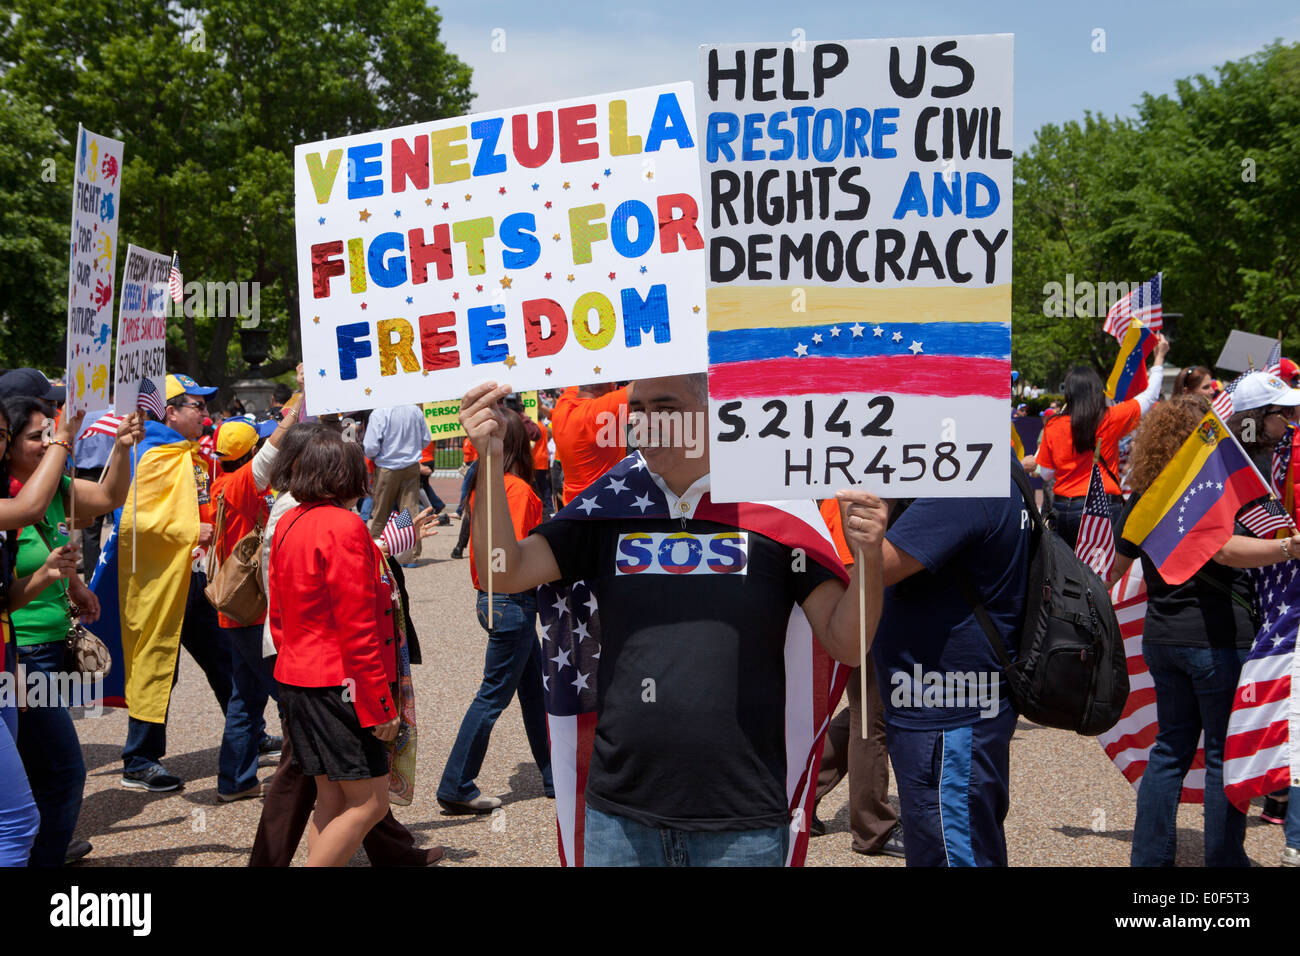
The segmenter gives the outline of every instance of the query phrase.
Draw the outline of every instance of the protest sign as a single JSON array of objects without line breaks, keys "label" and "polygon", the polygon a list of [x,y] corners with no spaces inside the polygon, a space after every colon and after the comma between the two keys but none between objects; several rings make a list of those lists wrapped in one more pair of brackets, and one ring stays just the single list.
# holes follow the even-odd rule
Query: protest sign
[{"label": "protest sign", "polygon": [[125,260],[118,317],[118,341],[115,363],[114,414],[123,416],[136,411],[139,406],[149,409],[160,419],[164,418],[166,365],[166,317],[171,259],[167,256],[129,244]]},{"label": "protest sign", "polygon": [[[426,420],[435,440],[464,437],[465,433],[459,421],[460,399],[447,401],[423,403],[423,408]],[[526,416],[534,421],[538,421],[538,408],[537,391],[520,392],[520,399]]]},{"label": "protest sign", "polygon": [[66,367],[67,412],[104,410],[109,407],[110,366],[113,313],[112,308],[115,271],[123,143],[88,131],[79,125],[76,148],[69,269]]},{"label": "protest sign", "polygon": [[1236,372],[1244,372],[1249,369],[1264,370],[1271,351],[1277,342],[1276,338],[1256,334],[1234,329],[1230,333],[1215,364],[1215,368]]},{"label": "protest sign", "polygon": [[890,497],[1006,495],[1009,484],[1006,425],[1010,386],[1012,36],[702,46],[697,97],[709,276],[707,293],[712,494],[719,501],[821,497],[853,484]]},{"label": "protest sign", "polygon": [[296,221],[304,363],[313,412],[357,410],[460,395],[474,385],[492,379],[526,389],[704,370],[704,244],[698,228],[699,184],[692,84],[682,83],[438,121],[304,145],[295,148]]}]

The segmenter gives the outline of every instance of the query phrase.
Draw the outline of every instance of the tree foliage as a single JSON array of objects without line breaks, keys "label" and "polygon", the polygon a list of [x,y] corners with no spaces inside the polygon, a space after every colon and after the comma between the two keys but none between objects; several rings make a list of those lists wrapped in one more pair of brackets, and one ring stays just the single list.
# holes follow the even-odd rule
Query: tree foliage
[{"label": "tree foliage", "polygon": [[[133,0],[19,0],[0,21],[0,203],[16,195],[14,230],[6,211],[3,253],[15,245],[28,249],[22,258],[0,255],[0,294],[29,283],[23,299],[1,298],[5,326],[0,361],[62,367],[72,146],[78,123],[125,142],[120,250],[130,241],[166,254],[178,249],[186,281],[257,282],[260,286],[260,323],[271,332],[273,358],[262,374],[275,375],[297,364],[299,347],[292,155],[297,143],[463,114],[471,101],[470,70],[439,41],[440,16],[421,0],[215,0],[161,4]],[[238,315],[177,318],[168,356],[169,368],[222,385],[246,369],[234,346]],[[32,173],[44,156],[59,160],[57,182],[41,183]]]},{"label": "tree foliage", "polygon": [[1069,365],[1083,360],[1108,373],[1118,347],[1100,331],[1102,310],[1091,318],[1059,318],[1044,316],[1045,285],[1073,275],[1076,282],[1142,281],[1158,271],[1164,272],[1164,310],[1182,315],[1166,321],[1175,364],[1211,364],[1234,326],[1268,336],[1281,333],[1292,355],[1300,348],[1300,45],[1273,44],[1256,55],[1219,67],[1215,81],[1201,75],[1177,82],[1174,96],[1143,96],[1133,121],[1086,116],[1084,122],[1043,126],[1031,147],[1016,158],[1013,361],[1027,378],[1050,386],[1058,384]]}]

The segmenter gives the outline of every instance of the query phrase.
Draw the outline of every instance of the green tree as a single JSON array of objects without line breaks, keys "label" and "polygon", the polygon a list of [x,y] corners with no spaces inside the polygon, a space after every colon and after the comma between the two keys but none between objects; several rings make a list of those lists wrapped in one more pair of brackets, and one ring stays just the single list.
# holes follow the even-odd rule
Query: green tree
[{"label": "green tree", "polygon": [[[470,71],[439,40],[440,16],[420,0],[286,0],[274,4],[239,0],[159,4],[138,0],[20,0],[0,23],[0,68],[4,88],[44,106],[44,114],[61,135],[53,151],[70,156],[78,122],[125,142],[121,248],[129,241],[165,253],[178,249],[186,281],[259,283],[261,327],[270,331],[273,359],[260,372],[271,377],[294,367],[300,354],[294,222],[293,146],[303,142],[463,114],[471,104]],[[168,366],[213,384],[225,384],[246,370],[233,349],[240,316],[188,315],[175,320]],[[66,283],[66,221],[60,234],[36,232],[53,270]],[[44,186],[57,197],[51,204],[68,219],[70,180]],[[58,324],[64,305],[51,300],[31,320]],[[15,280],[7,257],[0,261],[0,288]]]}]

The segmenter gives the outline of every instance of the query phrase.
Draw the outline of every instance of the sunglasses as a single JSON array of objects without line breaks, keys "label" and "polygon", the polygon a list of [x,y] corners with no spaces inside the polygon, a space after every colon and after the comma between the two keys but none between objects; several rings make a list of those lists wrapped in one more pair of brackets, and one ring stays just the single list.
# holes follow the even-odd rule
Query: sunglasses
[{"label": "sunglasses", "polygon": [[175,407],[188,408],[193,408],[202,411],[206,411],[206,404],[203,402],[181,402]]}]

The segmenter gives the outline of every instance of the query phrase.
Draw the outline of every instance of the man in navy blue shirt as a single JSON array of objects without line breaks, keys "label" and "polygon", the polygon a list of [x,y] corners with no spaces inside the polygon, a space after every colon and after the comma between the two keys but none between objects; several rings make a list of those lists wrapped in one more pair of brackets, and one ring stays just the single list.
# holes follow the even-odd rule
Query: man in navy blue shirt
[{"label": "man in navy blue shirt", "polygon": [[923,499],[897,504],[883,548],[885,589],[882,616],[872,650],[885,711],[888,748],[897,779],[908,866],[1006,865],[1004,822],[1009,800],[1009,747],[1017,716],[1000,685],[1001,669],[996,655],[960,588],[960,574],[968,574],[1013,657],[1026,594],[1031,527],[1020,492],[1012,481],[1008,497],[977,499]]}]

